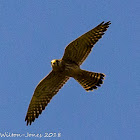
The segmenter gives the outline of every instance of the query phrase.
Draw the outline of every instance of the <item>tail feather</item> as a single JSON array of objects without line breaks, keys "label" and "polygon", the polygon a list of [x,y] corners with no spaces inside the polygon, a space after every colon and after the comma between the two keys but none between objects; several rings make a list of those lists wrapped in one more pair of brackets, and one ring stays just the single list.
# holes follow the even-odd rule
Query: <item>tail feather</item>
[{"label": "tail feather", "polygon": [[83,88],[87,91],[95,89],[97,89],[97,87],[98,87],[102,86],[100,85],[103,84],[103,79],[104,81],[105,74],[101,73],[90,72],[83,70],[81,70],[75,78],[74,76],[75,80],[77,80]]}]

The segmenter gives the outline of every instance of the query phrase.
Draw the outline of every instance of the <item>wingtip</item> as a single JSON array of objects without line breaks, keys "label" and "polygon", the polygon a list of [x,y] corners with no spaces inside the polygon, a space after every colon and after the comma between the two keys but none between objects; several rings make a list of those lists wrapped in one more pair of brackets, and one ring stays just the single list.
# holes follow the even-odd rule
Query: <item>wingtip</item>
[{"label": "wingtip", "polygon": [[103,25],[101,24],[106,24],[110,25],[111,23],[111,21],[106,22],[104,21],[99,24]]},{"label": "wingtip", "polygon": [[32,121],[27,120],[26,126],[33,124],[32,123]]},{"label": "wingtip", "polygon": [[104,21],[100,23],[101,25],[104,24]]},{"label": "wingtip", "polygon": [[111,23],[111,21],[106,22],[109,26]]},{"label": "wingtip", "polygon": [[28,116],[25,117],[25,123],[27,120],[26,126],[31,125],[32,121],[30,120],[28,120]]},{"label": "wingtip", "polygon": [[111,23],[111,21],[105,22],[104,21],[100,23],[97,27],[104,25],[106,25],[108,28]]}]

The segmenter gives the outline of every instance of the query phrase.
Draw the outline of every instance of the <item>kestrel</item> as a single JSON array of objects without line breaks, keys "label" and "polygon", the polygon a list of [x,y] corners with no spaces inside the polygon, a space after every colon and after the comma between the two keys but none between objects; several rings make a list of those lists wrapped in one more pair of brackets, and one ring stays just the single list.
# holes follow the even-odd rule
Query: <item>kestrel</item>
[{"label": "kestrel", "polygon": [[102,73],[91,72],[84,70],[81,69],[80,66],[84,61],[87,57],[96,43],[103,35],[111,23],[110,24],[110,21],[105,23],[103,22],[101,23],[96,27],[89,31],[70,43],[65,49],[64,55],[63,55],[62,59],[54,60],[51,61],[52,70],[45,78],[41,80],[35,89],[33,96],[29,105],[29,106],[26,117],[25,116],[25,121],[27,121],[27,125],[32,123],[42,112],[45,108],[52,98],[59,90],[68,80],[71,76],[72,77],[87,91],[92,91],[93,89],[97,89],[97,87],[100,87],[103,82],[105,75]]}]

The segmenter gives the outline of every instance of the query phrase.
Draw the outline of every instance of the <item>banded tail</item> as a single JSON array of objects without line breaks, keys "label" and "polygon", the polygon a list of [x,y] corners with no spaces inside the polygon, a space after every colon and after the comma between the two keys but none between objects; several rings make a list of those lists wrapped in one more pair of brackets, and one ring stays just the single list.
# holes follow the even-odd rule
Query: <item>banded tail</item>
[{"label": "banded tail", "polygon": [[90,71],[80,70],[80,74],[79,72],[78,75],[75,77],[73,78],[78,81],[83,88],[87,91],[91,91],[90,90],[92,91],[94,89],[98,89],[96,88],[101,86],[102,83],[103,85],[103,79],[104,81],[105,74],[101,73],[89,72]]}]

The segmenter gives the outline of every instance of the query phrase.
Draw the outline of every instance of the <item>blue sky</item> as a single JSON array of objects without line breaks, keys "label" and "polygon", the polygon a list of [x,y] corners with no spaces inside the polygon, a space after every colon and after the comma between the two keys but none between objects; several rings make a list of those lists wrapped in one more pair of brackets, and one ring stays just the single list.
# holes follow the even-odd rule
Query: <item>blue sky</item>
[{"label": "blue sky", "polygon": [[[140,96],[138,91],[140,84],[139,75],[140,67],[138,66],[139,56],[139,25],[140,20],[139,16],[140,10],[138,7],[139,0],[130,1],[130,0],[125,1],[119,0],[115,1],[111,0],[67,0],[63,1],[49,0],[44,0],[40,1],[34,0],[15,0],[11,1],[5,0],[0,0],[0,86],[0,90],[1,96],[0,101],[0,139],[8,139],[1,136],[5,133],[10,134],[25,134],[30,133],[43,135],[42,139],[46,139],[45,133],[52,133],[61,134],[61,137],[52,137],[47,139],[75,140],[118,140],[122,139],[133,140],[140,140]],[[106,73],[106,79],[102,87],[93,92],[86,92],[75,80],[70,79],[67,83],[51,101],[38,119],[30,126],[26,126],[24,119],[34,90],[39,81],[51,71],[51,59],[60,59],[63,55],[65,47],[73,40],[102,22],[103,21],[111,21],[111,25],[106,33],[100,41],[96,44],[91,53],[81,67],[81,68],[92,71]],[[16,137],[10,139],[25,139],[24,137]],[[26,137],[26,139],[39,139],[40,138]]]}]

